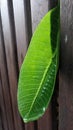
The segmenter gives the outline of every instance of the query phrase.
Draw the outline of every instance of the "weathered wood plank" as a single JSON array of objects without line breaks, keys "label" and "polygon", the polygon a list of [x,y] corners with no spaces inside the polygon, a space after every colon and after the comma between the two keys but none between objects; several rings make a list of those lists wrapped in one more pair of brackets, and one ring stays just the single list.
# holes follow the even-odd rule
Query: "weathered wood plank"
[{"label": "weathered wood plank", "polygon": [[59,130],[73,130],[73,2],[72,0],[68,0],[64,1],[63,0],[60,2],[61,10],[61,52],[60,65],[60,69],[59,86]]}]

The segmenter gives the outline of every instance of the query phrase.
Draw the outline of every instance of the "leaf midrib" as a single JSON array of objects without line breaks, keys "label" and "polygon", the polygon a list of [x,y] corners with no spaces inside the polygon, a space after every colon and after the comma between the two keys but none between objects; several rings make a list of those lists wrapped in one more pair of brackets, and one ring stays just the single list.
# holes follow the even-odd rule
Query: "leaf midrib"
[{"label": "leaf midrib", "polygon": [[49,67],[52,61],[52,59],[55,55],[56,53],[56,49],[55,52],[52,57],[51,59],[50,57],[49,63],[46,68],[43,75],[38,89],[33,101],[30,108],[28,113],[26,114],[26,118],[27,117],[32,109],[34,103],[39,92],[43,83],[45,77],[47,73]]}]

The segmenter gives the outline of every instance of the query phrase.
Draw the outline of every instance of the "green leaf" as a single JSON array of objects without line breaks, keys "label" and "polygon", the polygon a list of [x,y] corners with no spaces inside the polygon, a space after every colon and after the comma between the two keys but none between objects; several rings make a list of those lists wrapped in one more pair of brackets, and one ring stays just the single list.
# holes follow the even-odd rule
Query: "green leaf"
[{"label": "green leaf", "polygon": [[42,116],[47,108],[52,96],[54,88],[56,77],[58,67],[59,49],[59,44],[60,40],[59,36],[60,32],[60,25],[59,10],[59,6],[57,6],[57,7],[48,12],[41,21],[32,37],[28,50],[21,68],[19,77],[18,90],[18,107],[21,115],[25,123],[26,122],[27,122],[35,120]]}]

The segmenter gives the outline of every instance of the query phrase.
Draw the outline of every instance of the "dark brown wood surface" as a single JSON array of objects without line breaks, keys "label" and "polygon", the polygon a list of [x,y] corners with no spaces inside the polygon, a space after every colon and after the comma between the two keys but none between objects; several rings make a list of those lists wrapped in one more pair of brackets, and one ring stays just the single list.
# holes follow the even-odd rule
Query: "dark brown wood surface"
[{"label": "dark brown wood surface", "polygon": [[60,4],[61,10],[61,52],[60,63],[60,67],[59,84],[59,130],[73,130],[73,1],[71,0],[61,0],[61,6]]},{"label": "dark brown wood surface", "polygon": [[[0,25],[0,130],[70,130],[68,129],[73,130],[73,1],[71,0],[64,0],[66,1],[61,0],[61,47],[60,54],[61,52],[60,61],[60,73],[58,78],[57,76],[57,80],[54,94],[51,102],[44,116],[37,121],[32,122],[25,124],[22,120],[18,111],[17,102],[17,86],[19,74],[19,71],[24,58],[32,35],[37,25],[41,19],[49,9],[53,8],[57,3],[57,0],[37,0],[39,1],[31,0],[1,0]],[[59,98],[58,95],[58,90],[59,92]],[[58,107],[59,105],[59,109],[58,111]]]}]

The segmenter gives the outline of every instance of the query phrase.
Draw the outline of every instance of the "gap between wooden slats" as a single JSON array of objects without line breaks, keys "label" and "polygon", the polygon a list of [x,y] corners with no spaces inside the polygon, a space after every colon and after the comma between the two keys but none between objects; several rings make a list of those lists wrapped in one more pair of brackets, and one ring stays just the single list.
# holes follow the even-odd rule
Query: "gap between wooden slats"
[{"label": "gap between wooden slats", "polygon": [[21,120],[18,113],[17,104],[17,72],[16,59],[15,48],[14,50],[15,44],[14,39],[12,33],[11,27],[12,23],[9,22],[11,22],[10,20],[9,11],[10,11],[8,7],[8,2],[10,1],[4,0],[2,1],[1,2],[1,9],[2,25],[3,28],[4,42],[6,55],[7,65],[8,74],[10,89],[11,98],[12,102],[13,116],[14,118],[15,130],[22,130]]},{"label": "gap between wooden slats", "polygon": [[[59,71],[57,74],[55,86],[54,92],[52,98],[51,104],[52,118],[52,130],[58,130],[59,121],[58,117],[59,119],[59,105],[58,101],[59,95],[58,96],[59,90]],[[56,7],[58,3],[58,0],[54,0],[53,2],[53,0],[49,0],[49,4],[48,5],[49,9]]]},{"label": "gap between wooden slats", "polygon": [[53,0],[55,1],[51,0],[47,0],[49,1],[48,5],[49,9],[53,8],[57,5],[59,0]]},{"label": "gap between wooden slats", "polygon": [[52,130],[58,130],[59,120],[59,100],[58,102],[59,94],[59,73],[58,71],[57,76],[55,86],[54,92],[52,97],[52,101],[51,105],[52,105],[51,109],[52,113]]}]

